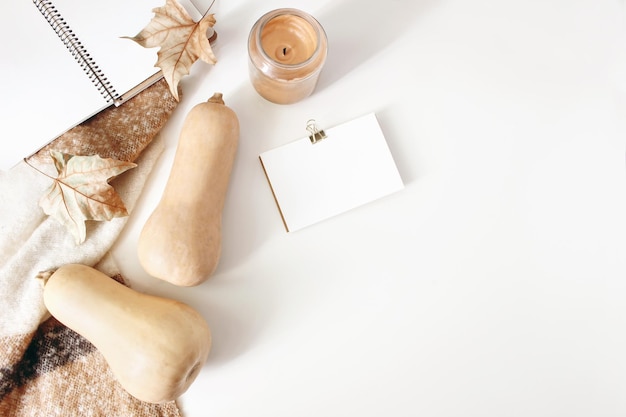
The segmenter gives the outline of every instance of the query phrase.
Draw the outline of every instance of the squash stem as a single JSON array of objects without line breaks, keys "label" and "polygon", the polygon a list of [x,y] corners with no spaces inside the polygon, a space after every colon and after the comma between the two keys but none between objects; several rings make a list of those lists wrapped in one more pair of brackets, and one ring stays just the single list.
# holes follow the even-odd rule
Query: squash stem
[{"label": "squash stem", "polygon": [[54,274],[55,270],[50,270],[46,271],[42,271],[37,274],[35,278],[41,281],[42,286],[46,285],[50,277]]},{"label": "squash stem", "polygon": [[214,93],[212,97],[207,100],[207,101],[211,103],[215,103],[224,105],[223,97],[222,93],[217,92],[215,93]]}]

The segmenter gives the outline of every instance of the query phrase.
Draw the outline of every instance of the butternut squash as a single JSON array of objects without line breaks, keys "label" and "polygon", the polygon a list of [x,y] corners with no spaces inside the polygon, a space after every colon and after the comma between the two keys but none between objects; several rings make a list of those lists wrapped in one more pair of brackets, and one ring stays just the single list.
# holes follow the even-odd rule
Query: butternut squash
[{"label": "butternut squash", "polygon": [[80,264],[67,264],[49,273],[39,274],[44,286],[43,293],[44,303],[50,314],[62,323],[90,341],[103,356],[120,385],[130,394],[140,400],[153,403],[161,403],[174,400],[184,393],[196,378],[207,359],[211,345],[211,334],[207,323],[201,315],[191,307],[181,302],[138,292],[116,281],[96,269]]},{"label": "butternut squash", "polygon": [[221,93],[215,93],[208,101],[195,105],[186,116],[180,135],[171,170],[160,201],[145,223],[138,239],[138,256],[140,264],[148,274],[179,286],[195,286],[205,281],[214,273],[221,255],[221,236],[222,214],[239,139],[239,123],[236,113],[224,104]]}]

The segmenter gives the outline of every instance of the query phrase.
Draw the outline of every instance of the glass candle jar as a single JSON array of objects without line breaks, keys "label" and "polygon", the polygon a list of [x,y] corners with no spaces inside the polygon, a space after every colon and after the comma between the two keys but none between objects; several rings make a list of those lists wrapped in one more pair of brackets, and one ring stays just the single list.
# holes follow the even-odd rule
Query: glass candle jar
[{"label": "glass candle jar", "polygon": [[283,8],[266,13],[255,23],[251,30],[248,41],[249,68],[250,78],[255,90],[263,97],[272,102],[280,104],[291,104],[309,96],[315,88],[327,55],[327,39],[326,34],[318,21],[308,14],[300,10],[288,8]]}]

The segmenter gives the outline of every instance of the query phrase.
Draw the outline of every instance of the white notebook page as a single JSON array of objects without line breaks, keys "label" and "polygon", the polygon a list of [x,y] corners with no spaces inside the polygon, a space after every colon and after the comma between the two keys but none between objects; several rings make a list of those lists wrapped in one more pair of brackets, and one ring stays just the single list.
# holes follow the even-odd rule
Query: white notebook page
[{"label": "white notebook page", "polygon": [[324,129],[327,137],[313,144],[308,137],[303,138],[260,154],[260,159],[288,233],[292,232],[403,189],[403,183],[374,113],[372,113],[328,129]]},{"label": "white notebook page", "polygon": [[[0,37],[12,40],[5,43],[2,66],[0,64],[0,119],[3,137],[0,143],[0,170],[8,169],[58,136],[96,113],[109,106],[57,36],[31,0],[0,2]],[[133,41],[119,37],[136,35],[153,17],[153,8],[163,5],[152,0],[109,0],[102,2],[91,0],[51,0],[120,95],[160,70],[155,66],[158,48],[144,48]],[[188,1],[180,1],[195,19],[201,15]]]},{"label": "white notebook page", "polygon": [[136,35],[153,17],[152,9],[163,5],[165,1],[143,0],[107,0],[103,2],[67,0],[53,0],[54,4],[78,36],[95,61],[119,94],[124,93],[159,70],[154,65],[157,59],[157,48],[144,48],[133,41],[121,37]]},{"label": "white notebook page", "polygon": [[4,57],[0,70],[0,96],[2,135],[0,158],[0,169],[7,169],[15,164],[64,131],[70,126],[105,105],[101,96],[31,1],[5,1],[0,4],[0,36],[4,39],[11,39],[15,41],[5,43]]}]

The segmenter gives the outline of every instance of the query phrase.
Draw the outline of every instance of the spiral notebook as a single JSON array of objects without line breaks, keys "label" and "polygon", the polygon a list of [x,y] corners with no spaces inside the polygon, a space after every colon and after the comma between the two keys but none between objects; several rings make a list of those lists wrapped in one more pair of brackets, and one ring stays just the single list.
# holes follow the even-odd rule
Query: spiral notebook
[{"label": "spiral notebook", "polygon": [[259,158],[287,232],[294,232],[401,190],[404,185],[377,119],[373,112],[328,129],[324,129],[311,121],[307,124],[308,136],[262,153]]},{"label": "spiral notebook", "polygon": [[[155,66],[158,48],[144,48],[133,41],[122,37],[135,35],[148,24],[154,15],[153,9],[165,4],[165,0],[109,0],[105,1],[83,0],[26,0],[12,1],[4,0],[0,6],[0,34],[4,42],[3,60],[0,70],[1,117],[2,135],[0,155],[0,169],[6,170],[71,128],[111,105],[119,105],[161,78],[160,70]],[[195,21],[202,15],[189,0],[180,1]]]}]

